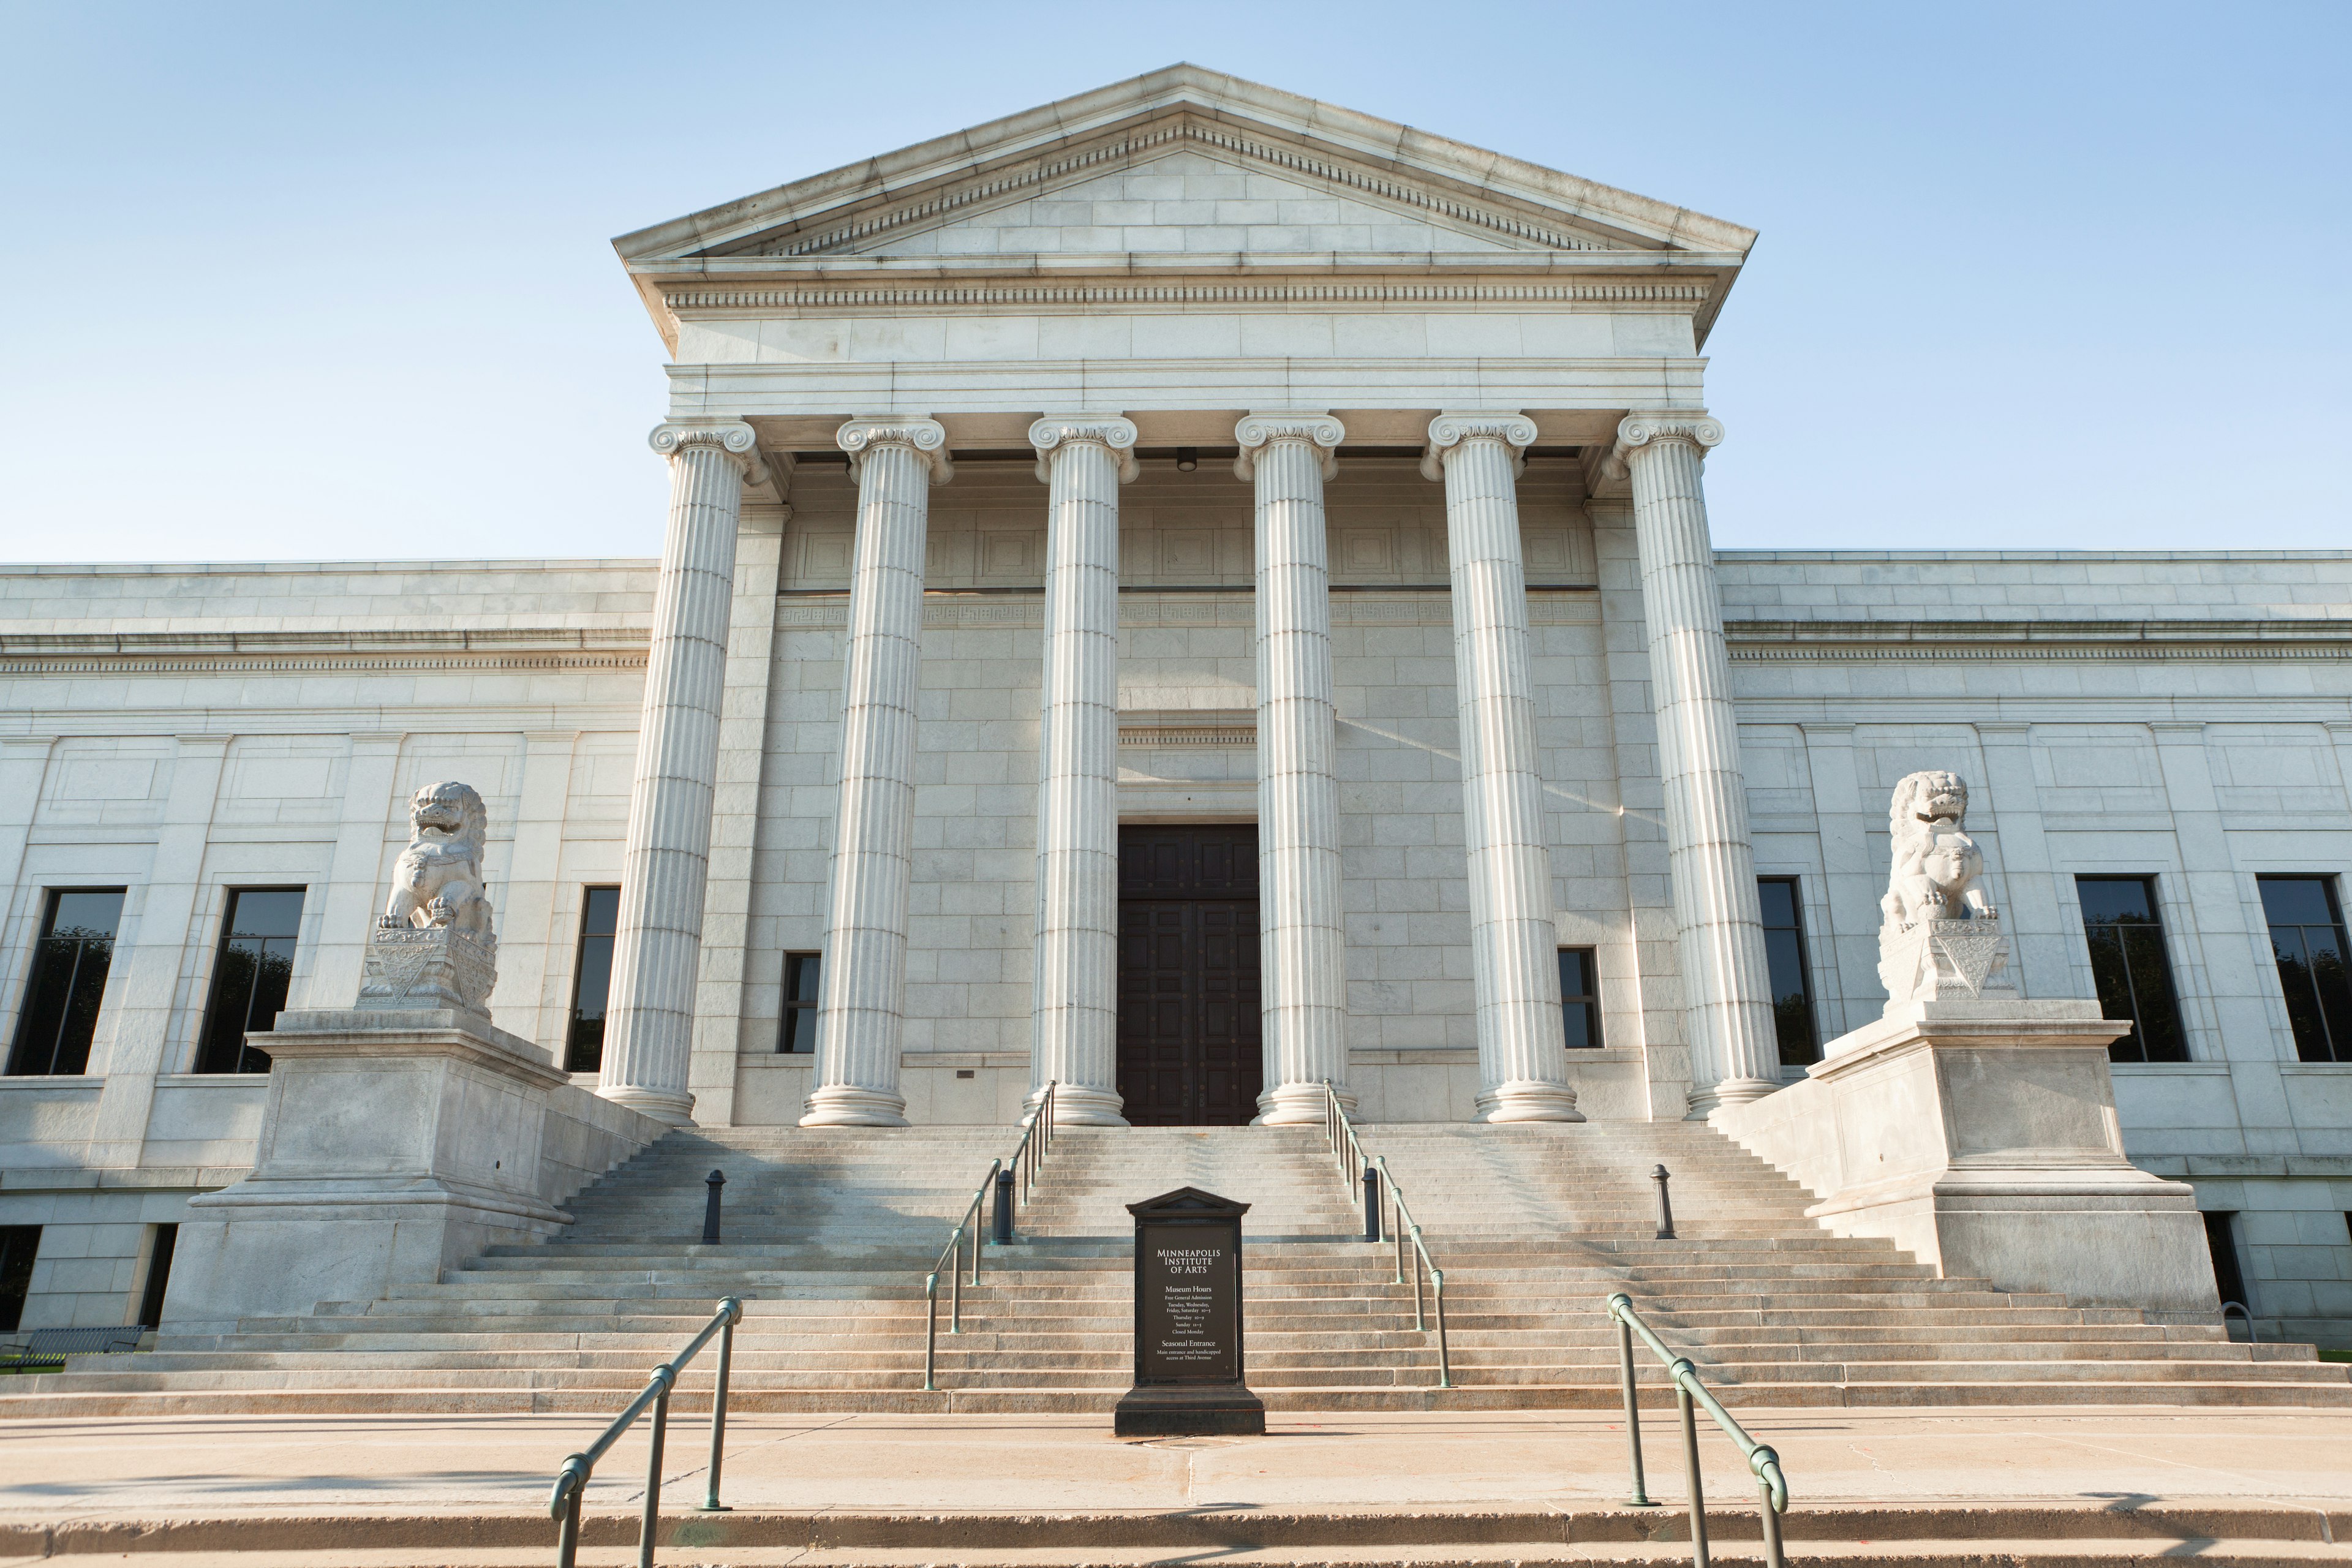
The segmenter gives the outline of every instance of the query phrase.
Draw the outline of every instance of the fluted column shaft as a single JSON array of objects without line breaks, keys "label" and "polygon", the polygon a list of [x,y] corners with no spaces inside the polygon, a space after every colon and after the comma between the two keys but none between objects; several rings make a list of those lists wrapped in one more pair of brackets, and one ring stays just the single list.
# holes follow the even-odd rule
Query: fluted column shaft
[{"label": "fluted column shaft", "polygon": [[1779,1087],[1779,1057],[1716,572],[1700,477],[1704,450],[1722,439],[1720,425],[1696,416],[1635,416],[1621,423],[1617,450],[1629,469],[1647,625],[1675,905],[1680,929],[1693,1078],[1689,1114],[1698,1118],[1716,1107],[1757,1099]]},{"label": "fluted column shaft", "polygon": [[1237,426],[1239,476],[1255,480],[1261,957],[1265,1075],[1259,1119],[1269,1125],[1320,1120],[1325,1079],[1346,1093],[1345,952],[1336,776],[1336,716],[1330,642],[1324,483],[1335,465],[1331,453],[1345,434],[1337,419],[1251,416]]},{"label": "fluted column shaft", "polygon": [[671,461],[672,492],[654,610],[625,847],[599,1094],[677,1126],[690,1123],[693,1098],[688,1088],[737,540],[744,479],[756,441],[749,426],[732,424],[715,427],[660,426],[650,439]]},{"label": "fluted column shaft", "polygon": [[1520,452],[1536,438],[1535,426],[1524,418],[1441,416],[1431,426],[1425,474],[1440,467],[1445,489],[1481,1089],[1476,1104],[1487,1121],[1581,1121],[1568,1075],[1558,966],[1558,936],[1535,732],[1536,699],[1528,653],[1525,580],[1516,488]]},{"label": "fluted column shaft", "polygon": [[1123,1126],[1117,1081],[1118,969],[1117,599],[1119,482],[1135,475],[1135,426],[1125,419],[1047,418],[1029,432],[1049,494],[1040,738],[1031,1103],[1048,1082],[1056,1082],[1056,1122]]},{"label": "fluted column shaft", "polygon": [[858,503],[846,647],[840,780],[818,1005],[814,1086],[803,1107],[803,1126],[906,1126],[899,1084],[910,879],[921,618],[929,488],[948,476],[943,430],[929,420],[850,421],[836,438],[857,465]]}]

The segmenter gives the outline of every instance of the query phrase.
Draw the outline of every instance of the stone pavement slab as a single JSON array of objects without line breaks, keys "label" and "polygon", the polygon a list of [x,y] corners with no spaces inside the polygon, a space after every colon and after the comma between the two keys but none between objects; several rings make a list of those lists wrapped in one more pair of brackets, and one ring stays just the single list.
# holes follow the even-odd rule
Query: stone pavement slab
[{"label": "stone pavement slab", "polygon": [[[743,1415],[730,1421],[723,1498],[735,1508],[773,1510],[1092,1510],[1566,1508],[1623,1502],[1628,1478],[1622,1421],[1596,1412],[1281,1415],[1264,1437],[1118,1442],[1100,1417]],[[542,1513],[556,1466],[601,1430],[601,1419],[562,1415],[321,1416],[37,1420],[0,1424],[0,1524],[248,1514]],[[2043,1411],[1744,1411],[1753,1435],[1780,1452],[1796,1508],[1835,1502],[2239,1500],[2315,1506],[2352,1504],[2352,1414],[2065,1407]],[[588,1515],[628,1512],[642,1504],[646,1443],[643,1423],[600,1464],[586,1502]],[[684,1416],[672,1426],[665,1463],[664,1509],[688,1511],[702,1497],[707,1426]],[[1710,1503],[1747,1508],[1755,1486],[1730,1442],[1703,1426],[1702,1448]],[[1684,1500],[1678,1439],[1670,1412],[1643,1418],[1652,1496],[1671,1504]]]}]

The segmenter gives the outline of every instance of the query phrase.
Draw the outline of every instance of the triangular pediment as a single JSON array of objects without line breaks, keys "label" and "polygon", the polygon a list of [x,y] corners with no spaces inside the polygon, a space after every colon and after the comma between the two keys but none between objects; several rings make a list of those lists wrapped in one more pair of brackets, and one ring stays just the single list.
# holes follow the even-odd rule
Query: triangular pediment
[{"label": "triangular pediment", "polygon": [[950,185],[916,202],[877,203],[825,229],[772,236],[730,254],[892,258],[1197,253],[1267,257],[1311,253],[1415,255],[1637,248],[1573,224],[1420,186],[1327,154],[1318,158],[1258,142],[1226,127],[1181,116],[1144,127],[1086,155],[1045,161],[1038,168]]},{"label": "triangular pediment", "polygon": [[1307,255],[1469,259],[1592,251],[1746,253],[1752,231],[1576,177],[1200,68],[1179,66],[624,237],[614,244],[641,277],[674,268],[966,264],[1003,258],[1202,255],[1275,259]]}]

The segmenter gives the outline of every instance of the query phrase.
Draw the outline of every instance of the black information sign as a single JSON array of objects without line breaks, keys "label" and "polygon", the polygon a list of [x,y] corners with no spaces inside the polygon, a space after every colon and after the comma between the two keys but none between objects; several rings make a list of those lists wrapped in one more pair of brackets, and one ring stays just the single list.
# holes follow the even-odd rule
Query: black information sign
[{"label": "black information sign", "polygon": [[1128,1207],[1134,1217],[1135,1385],[1116,1408],[1115,1433],[1120,1436],[1263,1433],[1264,1405],[1244,1384],[1241,1218],[1250,1206],[1188,1187]]}]

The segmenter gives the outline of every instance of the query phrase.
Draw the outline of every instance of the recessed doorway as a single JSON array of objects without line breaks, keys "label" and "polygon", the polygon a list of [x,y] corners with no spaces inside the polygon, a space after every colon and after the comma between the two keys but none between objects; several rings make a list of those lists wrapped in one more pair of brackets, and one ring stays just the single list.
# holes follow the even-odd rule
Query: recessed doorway
[{"label": "recessed doorway", "polygon": [[1184,826],[1122,826],[1120,853],[1118,1081],[1125,1119],[1136,1125],[1242,1125],[1254,1120],[1262,1086],[1257,844],[1255,825]]}]

